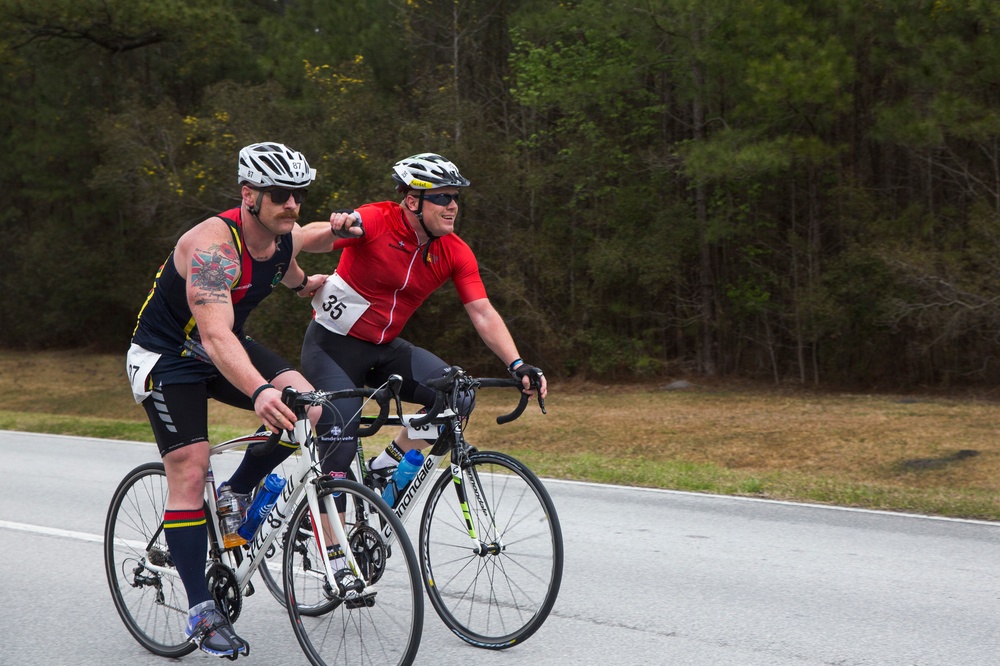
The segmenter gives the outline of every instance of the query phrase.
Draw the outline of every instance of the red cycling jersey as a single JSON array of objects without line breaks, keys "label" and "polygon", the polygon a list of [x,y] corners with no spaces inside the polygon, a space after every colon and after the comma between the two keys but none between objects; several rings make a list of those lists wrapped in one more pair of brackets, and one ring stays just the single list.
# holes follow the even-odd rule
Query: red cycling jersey
[{"label": "red cycling jersey", "polygon": [[[389,342],[396,338],[412,314],[426,298],[449,279],[453,280],[463,304],[487,297],[486,291],[480,276],[476,259],[470,247],[454,233],[435,239],[431,244],[427,263],[423,259],[423,248],[419,246],[416,233],[407,222],[399,203],[388,201],[362,205],[358,210],[366,233],[361,238],[337,239],[332,248],[343,250],[336,273],[370,305],[348,331],[348,335],[377,344]],[[322,312],[314,311],[314,318],[322,318]]]}]

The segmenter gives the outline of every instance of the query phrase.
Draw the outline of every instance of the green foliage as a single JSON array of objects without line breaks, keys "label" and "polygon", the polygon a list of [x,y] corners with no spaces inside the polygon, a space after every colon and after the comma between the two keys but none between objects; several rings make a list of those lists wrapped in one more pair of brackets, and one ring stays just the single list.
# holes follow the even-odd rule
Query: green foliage
[{"label": "green foliage", "polygon": [[678,143],[675,148],[684,165],[685,175],[696,181],[713,181],[725,179],[739,180],[764,177],[772,174],[780,175],[789,169],[795,156],[793,144],[803,144],[787,136],[760,140],[747,131],[724,130],[703,141],[689,141]]},{"label": "green foliage", "polygon": [[828,128],[852,106],[853,98],[847,91],[853,82],[854,66],[844,47],[836,38],[829,37],[821,44],[805,34],[790,38],[777,53],[770,54],[768,59],[754,59],[748,63],[746,84],[753,92],[745,103],[753,109],[753,113],[784,123],[801,119],[807,121],[812,130]]},{"label": "green foliage", "polygon": [[[491,299],[508,322],[523,355],[553,374],[627,378],[694,369],[816,381],[931,383],[993,380],[1000,319],[991,304],[1000,276],[994,268],[1000,198],[1000,115],[998,111],[1000,5],[992,2],[811,3],[800,0],[656,0],[643,4],[598,2],[362,0],[348,5],[311,0],[264,2],[149,0],[0,0],[0,184],[11,200],[0,216],[6,243],[0,250],[0,345],[11,346],[89,345],[122,351],[154,272],[178,236],[195,222],[235,204],[234,162],[239,147],[253,141],[278,140],[302,150],[320,173],[303,210],[303,221],[326,218],[330,210],[394,196],[388,167],[402,156],[429,150],[448,155],[474,183],[463,199],[458,231],[476,252]],[[497,361],[475,334],[450,286],[415,315],[404,335],[465,367],[495,369]],[[254,334],[296,359],[309,304],[281,292],[250,319]],[[302,257],[310,271],[331,272],[336,256]]]}]

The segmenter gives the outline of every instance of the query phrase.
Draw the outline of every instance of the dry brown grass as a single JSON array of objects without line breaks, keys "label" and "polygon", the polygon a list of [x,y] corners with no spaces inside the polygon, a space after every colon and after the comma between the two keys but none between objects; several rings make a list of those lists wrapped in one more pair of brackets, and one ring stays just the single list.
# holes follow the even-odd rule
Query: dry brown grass
[{"label": "dry brown grass", "polygon": [[477,412],[478,420],[470,429],[470,438],[484,448],[504,448],[553,476],[590,480],[919,512],[1000,520],[1000,444],[994,434],[1000,418],[1000,406],[993,400],[969,396],[961,397],[833,393],[754,386],[697,386],[681,391],[665,391],[662,385],[641,388],[553,385],[546,417],[533,412],[506,428],[491,427],[481,411],[499,412],[491,400]]},{"label": "dry brown grass", "polygon": [[[505,391],[482,391],[468,437],[480,447],[511,451],[544,476],[824,502],[1000,520],[1000,447],[993,433],[1000,418],[1000,405],[987,397],[832,393],[719,383],[671,392],[658,385],[623,387],[553,382],[544,417],[534,407],[515,423],[498,428],[492,418],[510,408],[517,396]],[[35,429],[11,415],[54,414],[131,422],[141,434],[146,416],[134,403],[125,380],[123,357],[60,352],[34,354],[0,353],[0,428]],[[211,418],[239,432],[256,427],[254,415],[213,403]]]},{"label": "dry brown grass", "polygon": [[[146,423],[145,411],[134,402],[126,379],[124,352],[121,356],[65,351],[30,353],[0,351],[0,411],[91,417]],[[211,401],[210,406],[210,419],[227,423],[242,430],[255,428],[256,419],[253,414]]]}]

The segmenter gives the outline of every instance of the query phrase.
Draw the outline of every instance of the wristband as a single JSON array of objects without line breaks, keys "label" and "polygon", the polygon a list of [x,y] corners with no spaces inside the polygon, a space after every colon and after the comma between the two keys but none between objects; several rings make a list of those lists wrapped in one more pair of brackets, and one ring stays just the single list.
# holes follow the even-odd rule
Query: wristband
[{"label": "wristband", "polygon": [[255,390],[252,396],[252,403],[255,404],[257,399],[261,392],[267,389],[275,389],[274,385],[269,383],[265,383],[259,387]]},{"label": "wristband", "polygon": [[515,369],[524,363],[522,359],[518,358],[511,362],[509,366],[509,371],[513,372]]},{"label": "wristband", "polygon": [[297,293],[302,291],[305,287],[308,281],[308,275],[305,275],[303,281],[299,286],[290,288],[292,291]]}]

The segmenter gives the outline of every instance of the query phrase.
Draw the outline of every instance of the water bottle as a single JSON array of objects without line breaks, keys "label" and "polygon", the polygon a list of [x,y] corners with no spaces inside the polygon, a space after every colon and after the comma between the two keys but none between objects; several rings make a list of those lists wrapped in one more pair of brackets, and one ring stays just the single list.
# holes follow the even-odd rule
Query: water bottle
[{"label": "water bottle", "polygon": [[285,479],[277,474],[269,474],[264,481],[263,485],[257,493],[252,504],[247,511],[245,522],[238,528],[238,534],[247,541],[251,540],[256,532],[259,525],[270,512],[277,500],[286,483]]},{"label": "water bottle", "polygon": [[417,449],[408,450],[398,465],[395,473],[383,492],[383,498],[390,507],[393,507],[406,488],[422,465],[424,458],[423,454]]},{"label": "water bottle", "polygon": [[238,498],[230,492],[220,494],[218,501],[218,513],[221,531],[223,535],[222,539],[224,548],[229,549],[245,544],[246,540],[237,533],[242,520]]}]

